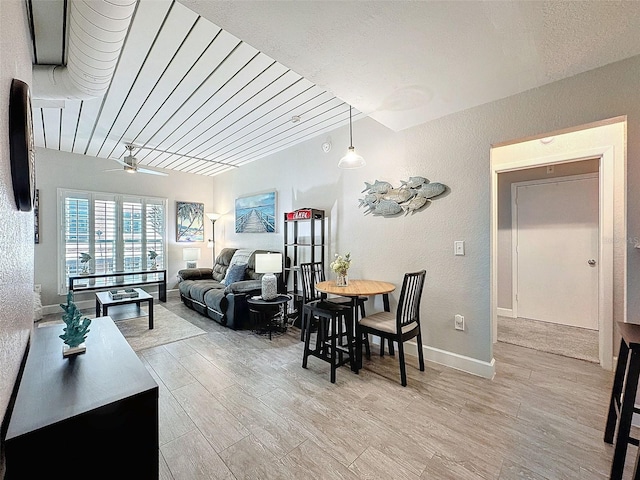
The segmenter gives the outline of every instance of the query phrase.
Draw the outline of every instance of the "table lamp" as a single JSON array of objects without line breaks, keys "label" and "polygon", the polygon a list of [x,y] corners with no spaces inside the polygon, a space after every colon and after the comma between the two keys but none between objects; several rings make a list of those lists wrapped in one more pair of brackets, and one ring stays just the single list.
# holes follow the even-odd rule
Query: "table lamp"
[{"label": "table lamp", "polygon": [[197,268],[197,262],[200,258],[200,248],[183,248],[183,259],[186,263],[186,268]]},{"label": "table lamp", "polygon": [[272,300],[278,297],[277,279],[274,274],[282,272],[282,253],[267,253],[263,254],[255,254],[255,269],[256,273],[263,273],[262,282],[262,300]]}]

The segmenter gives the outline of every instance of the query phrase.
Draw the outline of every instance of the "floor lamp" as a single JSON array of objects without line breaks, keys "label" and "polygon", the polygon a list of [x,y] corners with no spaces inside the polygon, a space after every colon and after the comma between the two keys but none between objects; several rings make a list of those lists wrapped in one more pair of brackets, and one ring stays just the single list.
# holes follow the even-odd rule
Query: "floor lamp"
[{"label": "floor lamp", "polygon": [[211,239],[208,240],[208,247],[213,249],[213,262],[215,263],[216,256],[215,247],[215,221],[221,217],[223,215],[216,213],[206,213],[206,216],[211,220],[212,224],[212,235]]}]

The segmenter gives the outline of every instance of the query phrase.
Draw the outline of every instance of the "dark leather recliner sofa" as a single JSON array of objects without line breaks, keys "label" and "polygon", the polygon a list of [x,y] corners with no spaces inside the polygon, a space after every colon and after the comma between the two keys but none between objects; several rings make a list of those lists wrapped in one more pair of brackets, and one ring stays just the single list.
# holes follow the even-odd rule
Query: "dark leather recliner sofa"
[{"label": "dark leather recliner sofa", "polygon": [[[249,310],[247,302],[248,297],[261,294],[261,281],[263,274],[255,273],[255,253],[268,253],[268,250],[255,250],[251,253],[246,262],[247,267],[244,274],[244,279],[227,285],[222,283],[234,255],[238,249],[232,248],[224,248],[216,258],[213,268],[205,268],[183,269],[178,272],[180,296],[184,304],[223,325],[236,330],[250,327]],[[284,291],[284,283],[282,274],[277,274],[280,292]],[[286,266],[290,263],[285,259]]]}]

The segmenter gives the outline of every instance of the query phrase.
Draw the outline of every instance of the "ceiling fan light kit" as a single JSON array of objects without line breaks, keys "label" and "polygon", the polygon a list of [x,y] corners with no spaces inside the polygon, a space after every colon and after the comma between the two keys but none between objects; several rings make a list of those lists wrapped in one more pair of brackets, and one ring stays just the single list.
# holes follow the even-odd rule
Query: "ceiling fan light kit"
[{"label": "ceiling fan light kit", "polygon": [[[143,168],[138,167],[138,161],[133,154],[133,151],[136,147],[132,145],[128,144],[124,146],[128,151],[128,155],[125,156],[123,160],[117,159],[113,159],[117,162],[122,165],[125,172],[133,174],[137,173],[152,174],[152,175],[167,176],[168,174],[154,170]],[[109,171],[122,171],[119,169],[110,169]]]}]

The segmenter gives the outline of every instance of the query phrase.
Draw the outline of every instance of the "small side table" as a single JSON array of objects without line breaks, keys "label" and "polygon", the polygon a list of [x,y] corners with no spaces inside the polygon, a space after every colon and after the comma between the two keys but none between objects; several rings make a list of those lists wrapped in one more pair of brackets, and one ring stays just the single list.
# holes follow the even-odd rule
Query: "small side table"
[{"label": "small side table", "polygon": [[[635,401],[640,373],[640,325],[621,322],[617,322],[617,327],[622,337],[621,341],[612,390],[604,438],[605,443],[614,444],[614,454],[611,469],[610,480],[618,480],[622,479],[625,463],[627,448],[629,443],[638,445],[638,439],[630,437],[630,432],[633,414],[640,412],[635,406]],[[634,469],[634,479],[640,479],[640,471],[637,457]]]},{"label": "small side table", "polygon": [[273,300],[264,300],[260,297],[249,297],[247,300],[251,314],[257,318],[257,327],[263,327],[268,331],[270,341],[272,338],[272,333],[276,325],[273,320],[281,313],[284,325],[282,330],[286,332],[287,306],[288,302],[292,300],[292,296],[281,294]]},{"label": "small side table", "polygon": [[135,304],[140,307],[141,302],[148,302],[148,309],[149,329],[154,329],[153,298],[154,297],[143,290],[138,288],[133,289],[138,293],[138,297],[132,298],[126,298],[117,300],[113,300],[108,291],[100,292],[96,292],[96,317],[103,316],[107,316],[109,307],[118,305]]}]

